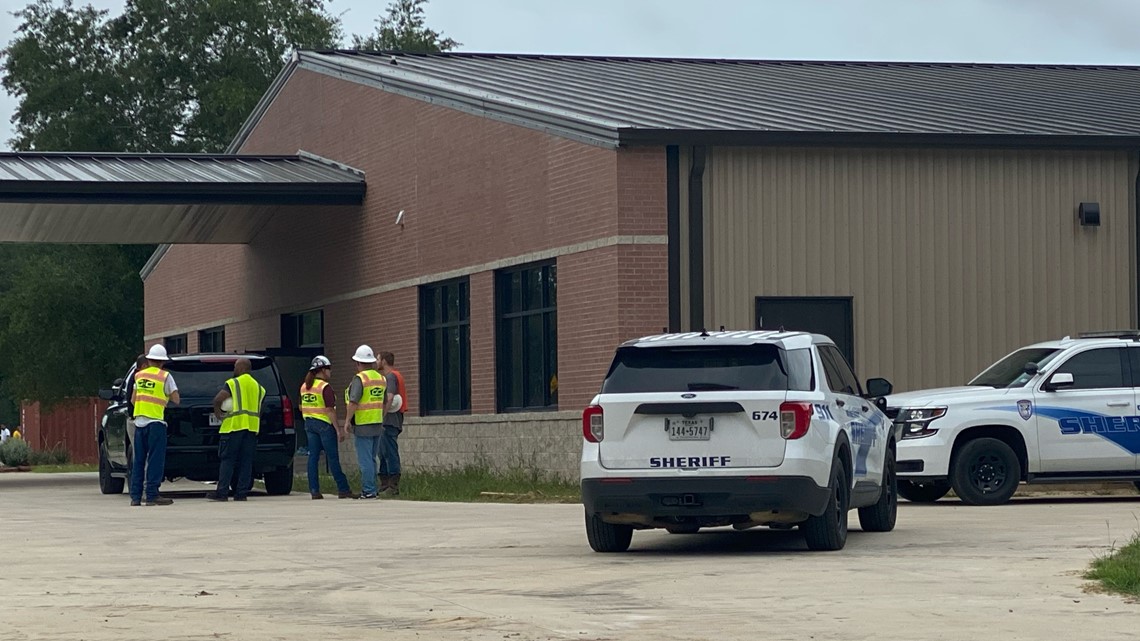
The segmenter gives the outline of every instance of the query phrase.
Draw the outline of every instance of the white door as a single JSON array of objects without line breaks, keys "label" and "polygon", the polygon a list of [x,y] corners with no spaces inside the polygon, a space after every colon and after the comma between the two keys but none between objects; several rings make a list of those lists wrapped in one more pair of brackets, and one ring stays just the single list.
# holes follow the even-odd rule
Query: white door
[{"label": "white door", "polygon": [[[1135,442],[1136,416],[1136,391],[1132,386],[1127,349],[1113,347],[1084,350],[1067,358],[1036,389],[1034,414],[1036,418],[1042,471],[1061,473],[1132,471],[1136,469],[1136,452],[1127,445]],[[1053,388],[1050,383],[1058,374],[1070,374],[1073,380],[1071,384]]]},{"label": "white door", "polygon": [[854,483],[870,480],[877,485],[881,482],[883,455],[886,444],[879,432],[881,425],[877,425],[873,418],[875,414],[871,402],[863,397],[861,387],[851,368],[837,348],[825,344],[820,349],[828,385],[837,398],[837,402],[842,404],[834,414],[847,431],[853,450]]}]

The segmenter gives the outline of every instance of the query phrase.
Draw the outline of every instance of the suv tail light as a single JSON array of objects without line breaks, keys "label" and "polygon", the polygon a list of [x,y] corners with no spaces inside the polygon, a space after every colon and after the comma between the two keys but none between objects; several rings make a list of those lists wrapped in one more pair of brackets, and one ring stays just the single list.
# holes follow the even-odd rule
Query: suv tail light
[{"label": "suv tail light", "polygon": [[780,422],[781,436],[788,440],[800,439],[807,434],[813,414],[813,405],[805,402],[783,402],[780,407]]},{"label": "suv tail light", "polygon": [[293,407],[291,401],[288,396],[283,394],[282,397],[283,424],[284,428],[289,429],[294,428],[294,420]]},{"label": "suv tail light", "polygon": [[604,420],[602,407],[596,405],[592,405],[585,408],[582,417],[582,429],[584,438],[589,442],[598,443],[602,441],[604,437]]}]

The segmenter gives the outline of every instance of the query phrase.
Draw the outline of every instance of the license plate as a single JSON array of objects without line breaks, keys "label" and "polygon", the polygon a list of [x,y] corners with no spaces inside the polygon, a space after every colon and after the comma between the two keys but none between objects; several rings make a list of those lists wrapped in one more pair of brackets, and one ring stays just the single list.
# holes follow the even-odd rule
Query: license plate
[{"label": "license plate", "polygon": [[213,413],[208,414],[209,426],[219,427],[221,424],[221,419],[217,418]]},{"label": "license plate", "polygon": [[673,441],[695,441],[710,440],[712,421],[710,417],[698,417],[694,418],[668,418],[666,428],[669,434],[669,439]]}]

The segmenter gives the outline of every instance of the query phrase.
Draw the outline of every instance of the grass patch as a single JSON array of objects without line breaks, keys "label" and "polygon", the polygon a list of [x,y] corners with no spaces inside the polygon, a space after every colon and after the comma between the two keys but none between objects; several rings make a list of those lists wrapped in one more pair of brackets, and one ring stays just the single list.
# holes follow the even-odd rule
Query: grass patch
[{"label": "grass patch", "polygon": [[1086,579],[1098,581],[1105,590],[1135,597],[1140,597],[1140,534],[1136,534],[1126,545],[1096,559],[1089,570],[1085,575]]},{"label": "grass patch", "polygon": [[73,472],[98,472],[98,465],[93,464],[67,463],[65,464],[57,464],[33,465],[31,471],[35,473],[50,473]]},{"label": "grass patch", "polygon": [[[550,477],[534,470],[516,470],[497,472],[482,466],[472,465],[441,471],[411,471],[402,475],[398,500],[458,502],[541,503],[580,503],[580,491],[577,483]],[[322,493],[336,496],[337,488],[331,476],[321,473],[320,486]],[[295,492],[307,494],[309,490],[307,476],[303,474],[295,477],[293,488]],[[361,487],[359,471],[348,473],[349,483],[354,493],[359,493]]]}]

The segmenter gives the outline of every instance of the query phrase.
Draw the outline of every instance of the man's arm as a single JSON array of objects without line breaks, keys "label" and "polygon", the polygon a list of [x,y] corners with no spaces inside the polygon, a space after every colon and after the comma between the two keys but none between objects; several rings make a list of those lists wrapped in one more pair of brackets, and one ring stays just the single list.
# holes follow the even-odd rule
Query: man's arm
[{"label": "man's arm", "polygon": [[214,415],[219,419],[223,419],[224,417],[221,407],[223,402],[231,396],[228,388],[224,388],[216,395],[213,401],[213,405]]},{"label": "man's arm", "polygon": [[180,394],[176,382],[171,374],[167,373],[164,385],[164,391],[172,403],[176,405],[180,404]]}]

